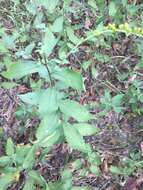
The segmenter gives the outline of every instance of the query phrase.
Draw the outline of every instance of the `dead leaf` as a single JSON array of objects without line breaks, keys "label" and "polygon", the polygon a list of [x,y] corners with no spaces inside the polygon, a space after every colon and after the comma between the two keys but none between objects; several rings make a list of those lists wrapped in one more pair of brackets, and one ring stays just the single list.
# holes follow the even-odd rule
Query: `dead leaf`
[{"label": "dead leaf", "polygon": [[141,178],[136,179],[132,177],[129,178],[125,184],[123,188],[123,190],[139,190],[141,186],[143,183],[143,176],[139,177]]}]

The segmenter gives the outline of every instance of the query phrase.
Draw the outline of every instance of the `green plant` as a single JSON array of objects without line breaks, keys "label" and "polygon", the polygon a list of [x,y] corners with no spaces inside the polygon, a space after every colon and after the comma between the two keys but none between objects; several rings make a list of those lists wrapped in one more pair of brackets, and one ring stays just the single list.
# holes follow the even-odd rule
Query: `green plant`
[{"label": "green plant", "polygon": [[113,110],[117,113],[120,113],[122,111],[123,107],[121,106],[122,104],[122,100],[124,96],[124,94],[118,94],[112,97],[111,96],[109,91],[105,91],[105,93],[103,97],[101,97],[101,107],[103,110],[105,114],[109,111]]},{"label": "green plant", "polygon": [[110,171],[114,174],[120,175],[124,175],[125,177],[129,176],[138,169],[143,167],[142,166],[143,161],[141,159],[141,155],[138,153],[131,153],[130,156],[130,158],[126,157],[121,160],[121,166],[113,166],[113,164],[110,168]]},{"label": "green plant", "polygon": [[129,87],[127,95],[127,99],[130,106],[131,105],[132,110],[133,112],[138,114],[140,115],[142,113],[143,109],[142,110],[143,97],[141,83],[141,81],[134,80],[131,86]]},{"label": "green plant", "polygon": [[[72,172],[67,166],[61,173],[61,181],[54,184],[46,182],[39,172],[33,169],[36,162],[35,155],[39,148],[42,148],[45,155],[49,153],[54,144],[66,142],[73,149],[80,151],[88,163],[86,170],[98,176],[102,175],[100,169],[101,161],[100,154],[92,150],[91,146],[86,142],[84,136],[95,135],[101,130],[89,123],[96,117],[89,112],[88,105],[80,105],[78,95],[85,91],[84,77],[82,75],[82,69],[77,71],[73,66],[67,68],[66,65],[70,63],[70,56],[76,56],[81,46],[86,43],[91,45],[97,43],[98,47],[111,47],[105,42],[105,38],[114,38],[119,33],[123,33],[127,36],[132,36],[143,37],[143,29],[140,27],[135,27],[133,23],[128,24],[121,11],[127,11],[133,16],[141,8],[129,6],[126,0],[120,1],[111,1],[107,8],[104,1],[97,1],[89,0],[85,7],[78,1],[73,1],[77,6],[81,6],[80,15],[86,6],[92,7],[92,11],[96,13],[97,19],[93,28],[86,32],[81,36],[77,33],[84,27],[82,24],[77,26],[70,23],[69,15],[75,11],[75,15],[80,17],[76,11],[71,9],[72,3],[67,0],[62,1],[56,0],[38,0],[24,1],[21,8],[20,1],[13,1],[7,12],[14,26],[10,32],[5,31],[3,24],[0,28],[0,48],[2,59],[0,68],[3,79],[1,87],[8,89],[18,86],[22,82],[28,84],[30,92],[18,95],[19,98],[23,105],[24,112],[20,107],[15,114],[18,116],[25,114],[36,117],[40,120],[40,124],[36,129],[33,139],[29,139],[29,143],[24,145],[14,145],[10,137],[7,141],[5,156],[0,157],[0,169],[1,175],[0,183],[2,190],[6,189],[11,184],[18,181],[22,172],[25,171],[26,175],[25,183],[23,189],[35,189],[35,185],[39,185],[43,189],[70,189],[87,189],[89,188],[72,187]],[[131,104],[133,111],[139,113],[142,111],[135,105],[143,101],[142,90],[136,81],[131,86],[126,94],[120,93],[113,96],[107,89],[104,95],[100,100],[99,106],[104,116],[110,110],[120,113],[123,111],[124,99],[128,100],[127,106]],[[94,50],[89,54],[100,63],[105,64],[113,59],[109,56],[99,52],[95,52]],[[79,65],[86,71],[90,66],[92,75],[96,78],[98,72],[91,59]],[[113,18],[114,23],[104,26],[104,21],[107,15]],[[118,168],[111,167],[112,173],[124,174],[126,169],[115,172]],[[31,77],[35,75],[36,81]],[[18,13],[20,8],[21,14],[16,14]],[[77,98],[70,98],[75,95]]]},{"label": "green plant", "polygon": [[1,188],[2,190],[6,190],[10,184],[14,183],[19,181],[20,174],[24,169],[28,169],[26,170],[27,174],[27,179],[25,183],[25,185],[23,189],[26,189],[27,187],[29,190],[31,185],[31,190],[34,188],[34,184],[38,184],[42,187],[44,187],[46,186],[46,182],[45,181],[42,177],[38,171],[35,171],[32,169],[35,162],[35,156],[36,146],[31,146],[30,144],[24,145],[19,145],[15,146],[12,141],[10,137],[7,141],[6,148],[6,155],[0,157],[0,168],[1,176],[0,180]]}]

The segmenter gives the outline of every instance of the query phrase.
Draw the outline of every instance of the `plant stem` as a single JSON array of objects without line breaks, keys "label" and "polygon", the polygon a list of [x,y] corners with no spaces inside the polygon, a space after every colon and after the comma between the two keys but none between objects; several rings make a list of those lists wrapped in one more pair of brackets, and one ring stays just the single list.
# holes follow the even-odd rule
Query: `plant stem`
[{"label": "plant stem", "polygon": [[50,82],[50,86],[53,87],[54,85],[51,75],[48,65],[47,59],[45,54],[43,55],[44,61],[44,66],[46,67],[49,77]]}]

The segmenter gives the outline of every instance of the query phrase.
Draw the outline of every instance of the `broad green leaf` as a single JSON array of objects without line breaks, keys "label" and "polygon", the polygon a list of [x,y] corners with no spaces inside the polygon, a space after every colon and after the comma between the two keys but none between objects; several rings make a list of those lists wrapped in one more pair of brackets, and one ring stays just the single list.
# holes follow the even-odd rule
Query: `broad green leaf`
[{"label": "broad green leaf", "polygon": [[57,43],[57,40],[52,32],[49,28],[47,28],[45,34],[45,38],[44,36],[43,43],[41,49],[42,53],[46,55],[48,57],[52,52],[54,48]]},{"label": "broad green leaf", "polygon": [[74,149],[79,150],[85,152],[87,151],[86,144],[83,138],[77,130],[73,126],[68,124],[64,124],[63,129],[64,129],[64,133],[66,140],[70,146]]},{"label": "broad green leaf", "polygon": [[67,179],[69,180],[67,180],[62,184],[62,188],[60,189],[65,190],[71,190],[72,184],[71,180]]},{"label": "broad green leaf", "polygon": [[64,22],[63,16],[61,16],[56,19],[51,27],[52,31],[55,32],[61,32],[63,29],[63,20]]},{"label": "broad green leaf", "polygon": [[[55,9],[59,2],[59,0],[47,0],[49,1],[45,0],[44,0],[46,8],[48,9],[49,13],[54,13]],[[42,2],[44,1],[42,0],[41,0]]]},{"label": "broad green leaf", "polygon": [[46,190],[52,190],[50,189],[48,184],[46,184]]},{"label": "broad green leaf", "polygon": [[70,169],[64,169],[64,172],[63,170],[61,174],[62,188],[64,190],[70,190],[72,186],[72,173]]},{"label": "broad green leaf", "polygon": [[74,30],[70,27],[67,27],[66,29],[67,35],[69,39],[72,43],[76,45],[76,44],[80,43],[82,39],[80,39],[74,34]]},{"label": "broad green leaf", "polygon": [[45,179],[41,176],[39,172],[34,170],[32,170],[28,172],[29,177],[33,180],[35,184],[38,184],[44,186],[46,185],[46,183]]},{"label": "broad green leaf", "polygon": [[10,173],[4,174],[0,176],[0,190],[7,190],[8,186],[13,182],[16,180],[18,180],[16,179],[20,176],[19,175],[16,171],[16,173]]},{"label": "broad green leaf", "polygon": [[102,54],[98,53],[95,53],[94,56],[97,60],[103,63],[110,61],[112,59],[107,55]]},{"label": "broad green leaf", "polygon": [[16,56],[20,58],[21,57],[25,59],[29,59],[28,58],[30,59],[31,57],[32,51],[35,46],[35,43],[33,43],[29,44],[28,46],[26,46],[25,50],[21,50],[17,52],[16,51]]},{"label": "broad green leaf", "polygon": [[10,157],[8,156],[1,156],[0,159],[0,166],[3,167],[9,164],[10,163],[11,163]]},{"label": "broad green leaf", "polygon": [[36,132],[36,136],[38,140],[39,141],[45,138],[55,131],[57,127],[58,127],[60,123],[59,119],[59,115],[55,112],[54,113],[46,115],[44,117],[41,122],[39,127],[38,128]]},{"label": "broad green leaf", "polygon": [[38,105],[40,97],[43,92],[41,89],[40,91],[25,93],[27,94],[18,95],[19,98],[24,102],[31,105]]},{"label": "broad green leaf", "polygon": [[97,176],[98,176],[102,173],[101,172],[98,166],[94,165],[91,165],[90,167],[90,171]]},{"label": "broad green leaf", "polygon": [[62,183],[58,182],[60,183],[53,183],[49,182],[48,185],[47,187],[46,185],[46,190],[63,190],[62,185]]},{"label": "broad green leaf", "polygon": [[123,173],[123,171],[121,170],[122,169],[116,166],[112,166],[111,165],[110,170],[113,174],[118,174],[119,175]]},{"label": "broad green leaf", "polygon": [[35,155],[36,147],[37,146],[33,145],[27,154],[25,158],[23,163],[23,167],[24,169],[28,169],[28,170],[32,169],[33,166],[35,162]]},{"label": "broad green leaf", "polygon": [[19,144],[21,145],[17,145],[16,148],[16,162],[20,165],[22,165],[25,159],[25,158],[30,150],[31,148],[30,144],[23,145]]},{"label": "broad green leaf", "polygon": [[14,144],[11,138],[8,138],[6,146],[6,153],[8,156],[12,156],[14,153]]},{"label": "broad green leaf", "polygon": [[61,101],[59,106],[61,111],[61,112],[70,117],[72,117],[78,121],[81,122],[85,122],[93,118],[92,116],[86,108],[82,105],[81,105],[78,103],[74,101],[70,100],[65,100]]},{"label": "broad green leaf", "polygon": [[98,8],[102,13],[102,15],[105,10],[105,7],[106,5],[104,0],[96,0],[96,3]]},{"label": "broad green leaf", "polygon": [[85,60],[82,64],[82,68],[86,71],[89,67],[91,64],[92,66],[92,61],[90,60],[86,61]]},{"label": "broad green leaf", "polygon": [[29,1],[27,1],[26,4],[26,8],[31,14],[35,15],[37,11],[37,7],[36,3],[33,3],[33,0]]},{"label": "broad green leaf", "polygon": [[95,164],[97,166],[101,165],[102,161],[101,163],[101,158],[99,154],[96,152],[91,152],[93,153],[88,152],[88,162],[91,164]]},{"label": "broad green leaf", "polygon": [[123,94],[119,94],[115,96],[112,98],[112,104],[115,106],[119,106],[120,105],[124,95]]},{"label": "broad green leaf", "polygon": [[58,53],[59,57],[61,60],[65,60],[67,56],[68,49],[67,44],[63,44],[59,49]]},{"label": "broad green leaf", "polygon": [[38,72],[42,72],[43,73],[47,72],[45,67],[42,65],[35,63],[37,62],[31,61],[21,61],[23,62],[18,62],[14,63],[10,66],[8,70],[1,73],[3,77],[4,76],[5,78],[12,79],[19,79],[27,75]]},{"label": "broad green leaf", "polygon": [[41,147],[51,147],[56,143],[57,143],[61,136],[61,131],[59,130],[55,130],[53,133],[48,136],[43,140],[38,142]]},{"label": "broad green leaf", "polygon": [[0,87],[3,87],[5,89],[10,89],[15,87],[19,85],[18,84],[14,82],[1,82]]},{"label": "broad green leaf", "polygon": [[23,190],[36,190],[36,187],[34,185],[34,180],[30,178],[26,180]]},{"label": "broad green leaf", "polygon": [[114,17],[116,13],[117,9],[116,8],[115,2],[111,1],[109,7],[109,15]]},{"label": "broad green leaf", "polygon": [[5,44],[4,45],[7,49],[11,49],[15,47],[16,33],[16,32],[15,30],[15,36],[13,32],[13,35],[9,35],[5,32],[2,37],[2,41],[4,42],[1,42]]},{"label": "broad green leaf", "polygon": [[122,111],[123,107],[118,107],[114,106],[113,109],[116,113],[120,113]]},{"label": "broad green leaf", "polygon": [[83,163],[81,159],[77,159],[73,162],[72,163],[72,168],[73,170],[77,170],[81,169],[81,168],[83,165]]},{"label": "broad green leaf", "polygon": [[61,173],[61,179],[64,181],[66,179],[72,178],[72,174],[70,169],[66,168],[68,169],[64,169]]},{"label": "broad green leaf", "polygon": [[124,6],[126,6],[128,2],[128,0],[122,0],[123,7]]},{"label": "broad green leaf", "polygon": [[3,53],[7,53],[8,51],[8,49],[7,49],[5,44],[4,44],[2,40],[0,40],[0,52]]},{"label": "broad green leaf", "polygon": [[53,75],[54,78],[59,80],[63,82],[68,86],[73,88],[77,90],[84,90],[84,85],[83,80],[81,74],[77,72],[70,69],[65,68],[63,69],[57,69]]},{"label": "broad green leaf", "polygon": [[82,136],[88,136],[98,133],[100,131],[98,127],[97,129],[97,127],[87,123],[76,123],[78,124],[73,124],[73,128],[74,126]]},{"label": "broad green leaf", "polygon": [[139,99],[143,104],[143,94],[142,94],[138,97]]},{"label": "broad green leaf", "polygon": [[32,43],[27,46],[26,45],[25,51],[25,55],[28,56],[32,54],[32,51],[35,46],[35,43],[34,42]]},{"label": "broad green leaf", "polygon": [[48,114],[54,112],[58,110],[58,100],[60,97],[59,93],[58,92],[55,88],[49,88],[45,90],[41,95],[39,99],[39,112],[41,115]]},{"label": "broad green leaf", "polygon": [[88,0],[88,3],[92,8],[97,9],[98,8],[95,0]]}]

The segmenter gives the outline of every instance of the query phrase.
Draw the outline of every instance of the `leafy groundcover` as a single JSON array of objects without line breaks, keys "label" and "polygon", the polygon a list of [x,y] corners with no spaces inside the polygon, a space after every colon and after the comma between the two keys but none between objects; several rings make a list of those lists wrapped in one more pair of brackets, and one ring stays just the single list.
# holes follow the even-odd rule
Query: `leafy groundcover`
[{"label": "leafy groundcover", "polygon": [[143,2],[139,0],[24,0],[0,0],[0,7],[0,129],[0,190],[143,190],[143,185],[143,79]]}]

